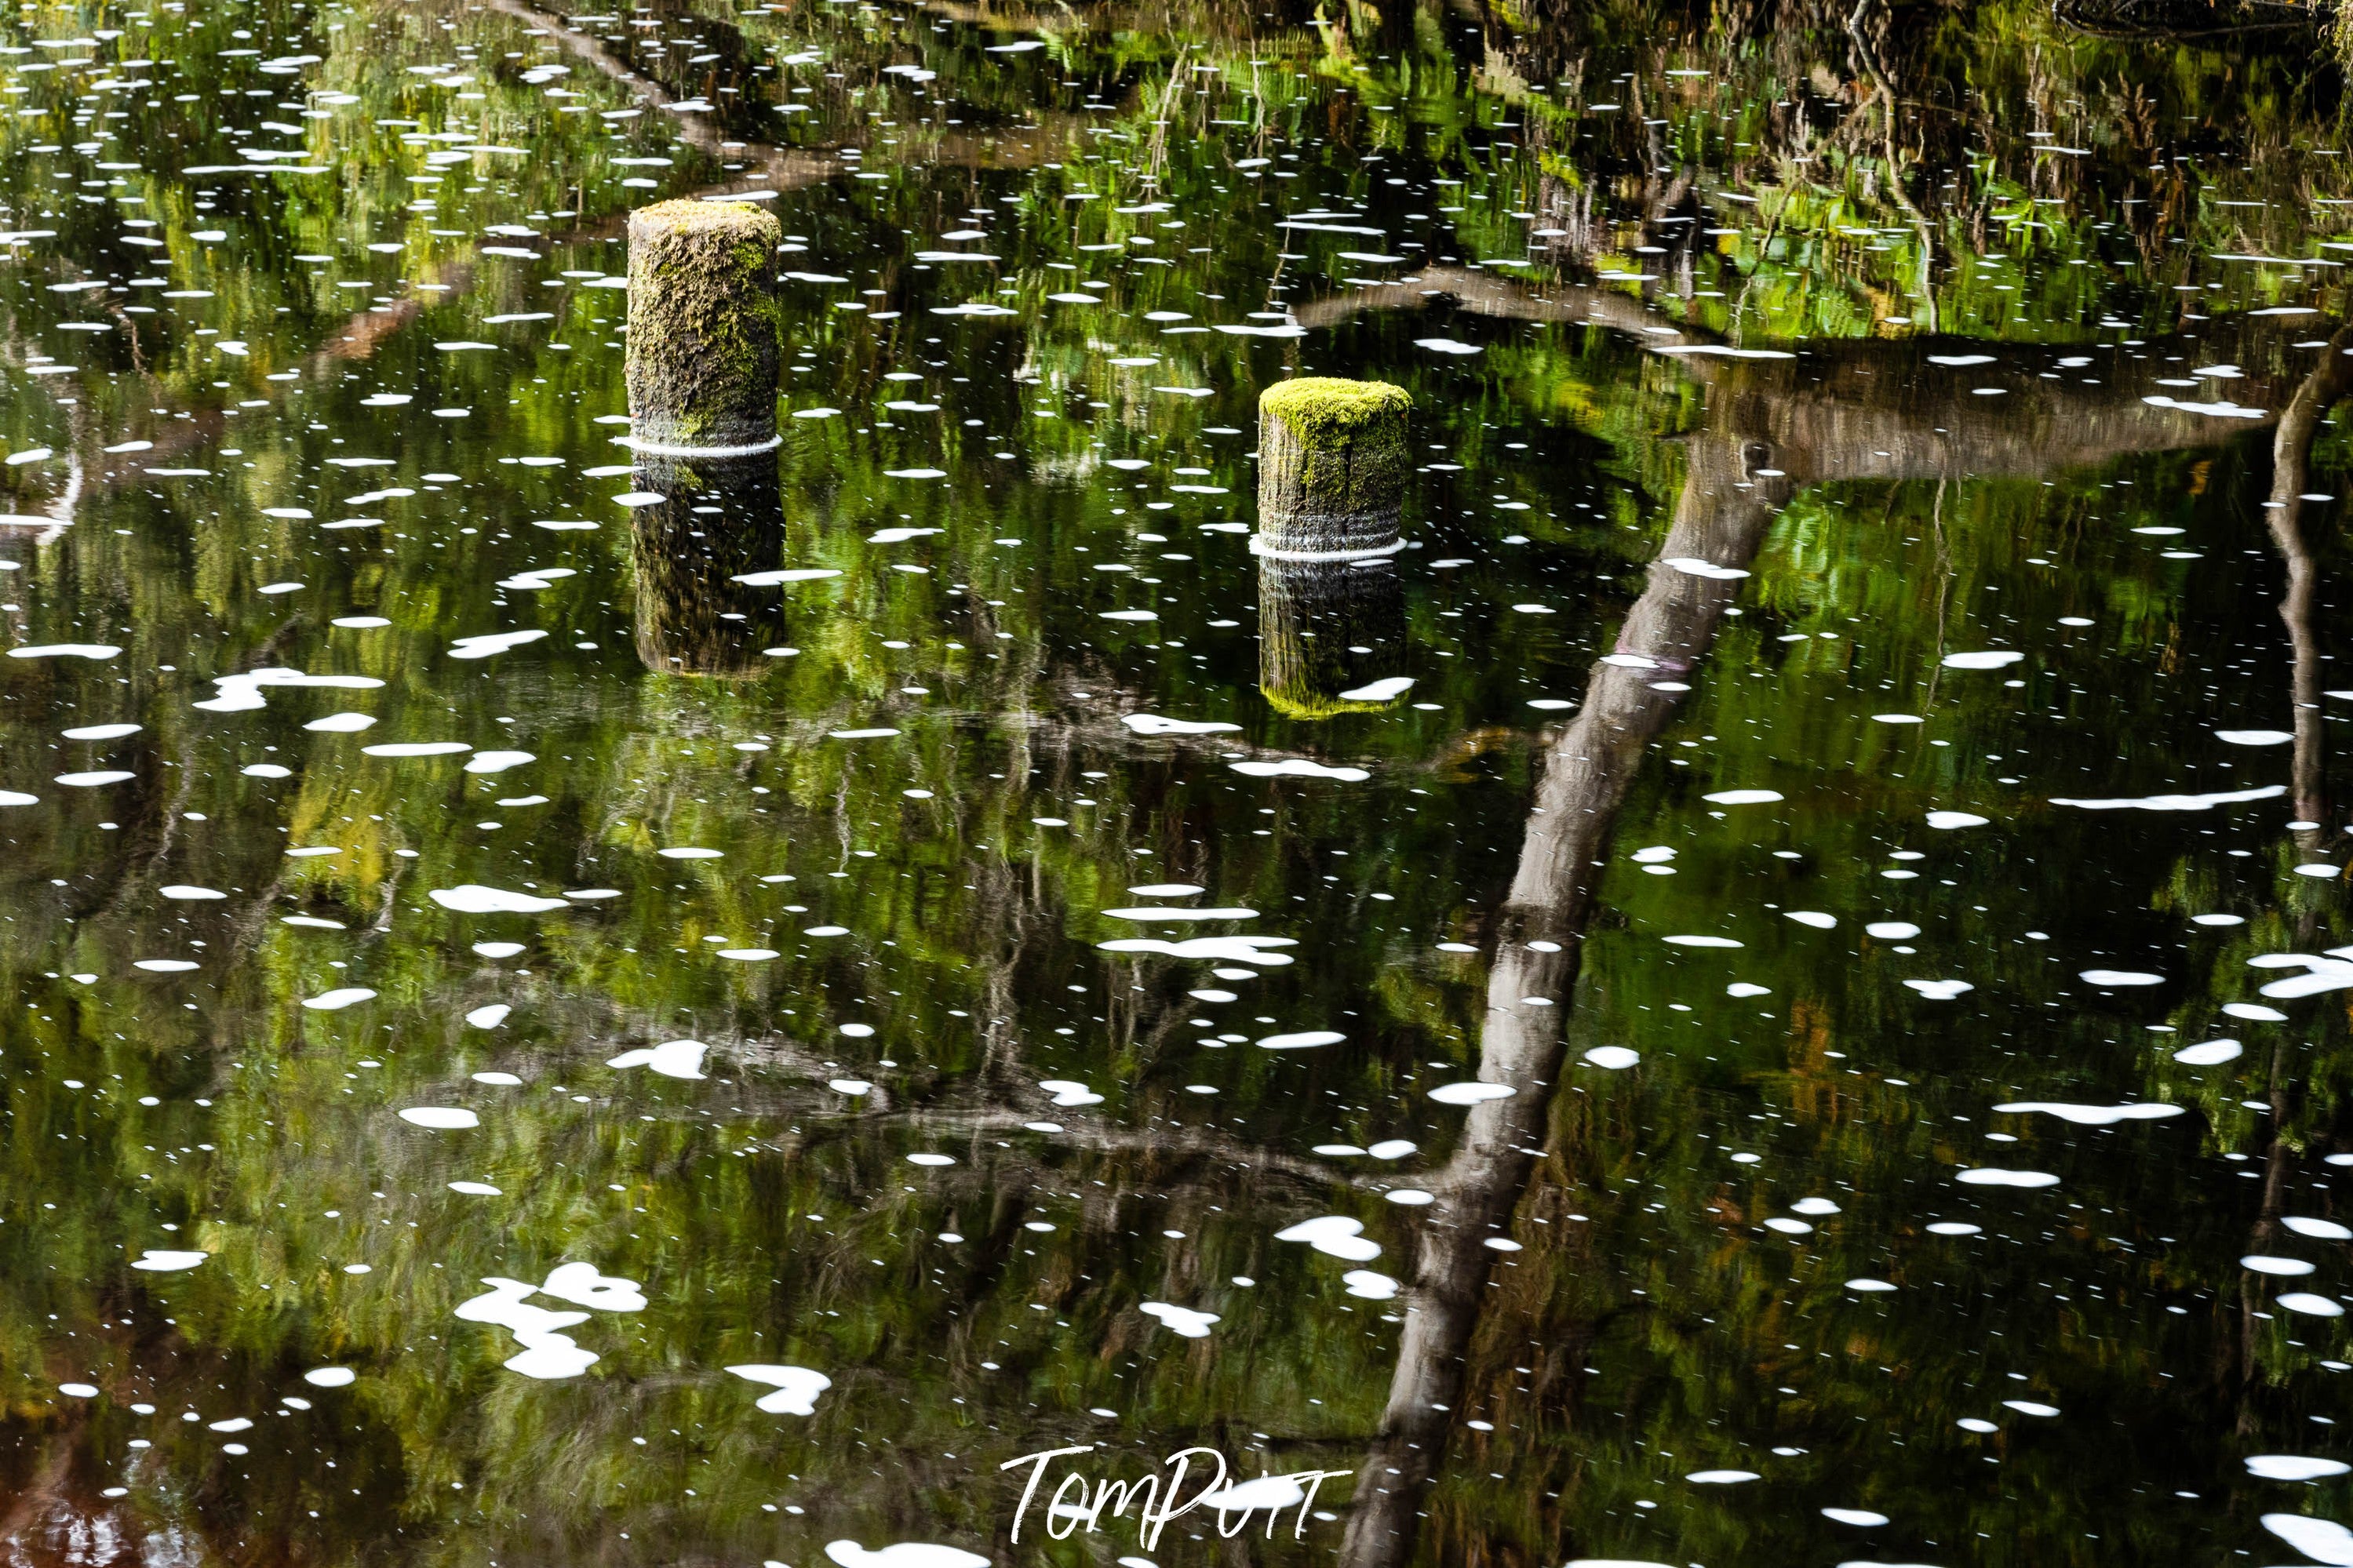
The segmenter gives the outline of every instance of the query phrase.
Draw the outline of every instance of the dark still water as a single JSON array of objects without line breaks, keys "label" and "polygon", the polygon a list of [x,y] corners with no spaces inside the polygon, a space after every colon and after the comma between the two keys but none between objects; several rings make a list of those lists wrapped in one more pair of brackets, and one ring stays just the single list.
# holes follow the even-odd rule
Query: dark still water
[{"label": "dark still water", "polygon": [[[518,0],[28,6],[0,27],[0,1561],[11,1565],[1646,1565],[2353,1563],[2353,806],[2348,778],[2353,186],[2330,48],[2309,16],[2073,7],[1583,9],[788,3],[565,13]],[[634,452],[623,376],[630,209],[671,196],[757,203],[782,225],[783,446],[723,466]],[[1366,565],[1256,554],[1258,395],[1301,373],[1383,379],[1414,398],[1403,549]]]}]

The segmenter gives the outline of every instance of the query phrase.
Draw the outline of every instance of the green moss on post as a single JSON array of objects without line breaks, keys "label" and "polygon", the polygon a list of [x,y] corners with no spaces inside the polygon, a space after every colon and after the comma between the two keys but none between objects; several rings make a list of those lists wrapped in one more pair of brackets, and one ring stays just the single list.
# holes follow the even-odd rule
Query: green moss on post
[{"label": "green moss on post", "polygon": [[741,452],[776,445],[782,331],[781,303],[774,288],[774,258],[783,234],[773,214],[744,205],[675,200],[638,209],[630,215],[627,385],[635,441],[642,449],[684,453]]},{"label": "green moss on post", "polygon": [[1277,555],[1336,555],[1374,552],[1397,546],[1405,487],[1411,470],[1407,426],[1409,395],[1390,384],[1304,376],[1270,386],[1261,397],[1259,548]]}]

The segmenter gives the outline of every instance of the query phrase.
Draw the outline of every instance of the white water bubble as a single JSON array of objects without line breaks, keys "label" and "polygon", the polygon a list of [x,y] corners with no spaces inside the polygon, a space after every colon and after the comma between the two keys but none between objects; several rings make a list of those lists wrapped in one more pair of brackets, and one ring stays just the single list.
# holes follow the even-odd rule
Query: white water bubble
[{"label": "white water bubble", "polygon": [[1806,910],[1784,910],[1785,918],[1813,929],[1828,931],[1838,924],[1836,916],[1822,911]]},{"label": "white water bubble", "polygon": [[309,1385],[321,1388],[339,1388],[351,1385],[356,1380],[356,1373],[353,1369],[340,1366],[322,1366],[306,1371],[302,1375],[304,1382]]},{"label": "white water bubble", "polygon": [[1741,1484],[1760,1479],[1759,1473],[1738,1469],[1704,1469],[1691,1473],[1684,1478],[1689,1483],[1703,1485],[1727,1485]]},{"label": "white water bubble", "polygon": [[1953,1000],[1976,988],[1972,983],[1957,980],[1937,980],[1906,979],[1902,983],[1928,1000],[1946,1001]]},{"label": "white water bubble", "polygon": [[397,1113],[400,1119],[414,1125],[433,1130],[468,1130],[479,1126],[479,1118],[474,1111],[459,1108],[439,1107],[413,1107],[400,1110]]},{"label": "white water bubble", "polygon": [[1625,1046],[1605,1045],[1589,1048],[1583,1055],[1583,1059],[1591,1065],[1610,1071],[1625,1070],[1637,1065],[1641,1058],[1639,1051]]},{"label": "white water bubble", "polygon": [[1272,1035],[1260,1038],[1256,1043],[1262,1048],[1280,1050],[1306,1048],[1345,1042],[1346,1037],[1342,1033],[1327,1030],[1313,1030]]},{"label": "white water bubble", "polygon": [[1953,653],[1945,656],[1941,662],[1945,668],[1977,670],[2001,668],[2022,660],[2023,653],[2008,650],[1986,650]]},{"label": "white water bubble", "polygon": [[2250,1271],[2269,1276],[2291,1278],[2306,1276],[2315,1272],[2315,1265],[2303,1259],[2266,1255],[2245,1255],[2239,1259],[2241,1266]]},{"label": "white water bubble", "polygon": [[1881,940],[1901,942],[1915,938],[1921,934],[1921,928],[1909,922],[1900,921],[1878,921],[1866,924],[1865,931],[1870,936]]},{"label": "white water bubble", "polygon": [[1968,812],[1950,810],[1929,811],[1926,819],[1930,827],[1940,830],[1954,830],[1988,825],[1989,818]]},{"label": "white water bubble", "polygon": [[2162,984],[2164,977],[2159,974],[2145,972],[2102,969],[2083,971],[2078,977],[2088,984],[2102,987],[2123,988],[2148,986]]},{"label": "white water bubble", "polygon": [[170,884],[157,889],[161,897],[172,900],[188,901],[224,900],[228,895],[216,889],[185,884]]},{"label": "white water bubble", "polygon": [[1888,1516],[1871,1510],[1824,1507],[1820,1511],[1822,1516],[1834,1521],[1862,1528],[1875,1528],[1890,1522]]},{"label": "white water bubble", "polygon": [[476,1181],[459,1180],[447,1183],[448,1189],[463,1194],[482,1196],[501,1195],[503,1190],[491,1184]]},{"label": "white water bubble", "polygon": [[1722,791],[1705,795],[1702,798],[1712,805],[1738,805],[1777,803],[1786,798],[1780,792],[1766,789],[1752,788]]},{"label": "white water bubble", "polygon": [[375,990],[364,987],[339,987],[303,1000],[301,1005],[307,1009],[321,1011],[337,1011],[375,997],[378,994]]}]

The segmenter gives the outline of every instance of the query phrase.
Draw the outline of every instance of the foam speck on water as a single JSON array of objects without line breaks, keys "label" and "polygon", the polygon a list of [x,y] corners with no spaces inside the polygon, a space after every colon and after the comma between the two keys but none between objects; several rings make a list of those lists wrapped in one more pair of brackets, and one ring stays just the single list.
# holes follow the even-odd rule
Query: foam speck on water
[{"label": "foam speck on water", "polygon": [[2009,650],[1988,650],[1953,653],[1945,656],[1941,662],[1945,668],[1971,670],[1987,670],[2000,668],[2021,661],[2024,656],[2020,652]]},{"label": "foam speck on water", "polygon": [[306,1008],[318,1011],[337,1011],[375,997],[379,994],[373,989],[363,987],[343,987],[330,990],[317,996],[304,999],[301,1005]]},{"label": "foam speck on water", "polygon": [[2026,1101],[1998,1104],[1992,1108],[1998,1112],[2024,1114],[2045,1113],[2075,1125],[2107,1126],[2125,1121],[2168,1119],[2184,1113],[2185,1107],[2168,1103],[2144,1102],[2103,1106],[2061,1102]]},{"label": "foam speck on water", "polygon": [[357,1378],[353,1369],[339,1366],[322,1366],[306,1371],[302,1375],[306,1384],[318,1388],[340,1388],[351,1385]]},{"label": "foam speck on water", "polygon": [[1722,791],[1705,795],[1702,798],[1712,805],[1738,805],[1778,803],[1786,797],[1779,792],[1768,789],[1752,788]]}]

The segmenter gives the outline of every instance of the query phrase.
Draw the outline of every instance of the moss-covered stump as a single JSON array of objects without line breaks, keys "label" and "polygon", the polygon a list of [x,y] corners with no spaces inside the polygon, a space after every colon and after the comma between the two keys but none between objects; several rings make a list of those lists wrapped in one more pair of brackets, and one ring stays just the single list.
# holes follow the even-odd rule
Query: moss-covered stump
[{"label": "moss-covered stump", "polygon": [[644,451],[711,454],[761,449],[775,445],[783,323],[772,270],[782,227],[773,214],[748,205],[676,199],[638,209],[630,214],[627,385],[635,444]]},{"label": "moss-covered stump", "polygon": [[666,496],[663,501],[631,512],[636,648],[642,662],[650,671],[727,679],[754,678],[775,666],[764,648],[786,640],[780,591],[735,582],[735,578],[776,567],[784,527],[776,459],[764,456],[722,459],[659,459],[642,465],[638,480],[646,489]]},{"label": "moss-covered stump", "polygon": [[1394,548],[1398,542],[1403,499],[1411,467],[1406,422],[1411,398],[1403,389],[1387,384],[1324,377],[1301,377],[1269,386],[1260,399],[1261,424],[1258,546],[1261,552],[1281,555],[1343,555]]},{"label": "moss-covered stump", "polygon": [[1348,561],[1286,559],[1261,553],[1260,560],[1260,680],[1261,692],[1277,710],[1293,718],[1321,719],[1343,713],[1375,711],[1396,706],[1412,684],[1399,676],[1405,661],[1405,612],[1401,580],[1393,562],[1384,556]]}]

